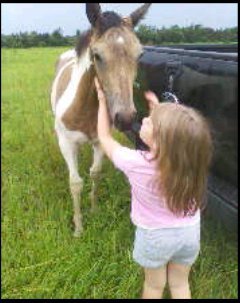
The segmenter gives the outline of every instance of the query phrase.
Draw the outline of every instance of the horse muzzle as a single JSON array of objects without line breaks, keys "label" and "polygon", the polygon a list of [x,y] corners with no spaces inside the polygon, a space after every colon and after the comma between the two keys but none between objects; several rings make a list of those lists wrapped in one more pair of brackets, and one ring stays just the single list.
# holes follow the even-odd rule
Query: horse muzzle
[{"label": "horse muzzle", "polygon": [[119,112],[115,114],[114,121],[114,126],[120,131],[127,131],[132,129],[132,124],[134,120],[135,122],[136,112],[134,111],[130,113],[129,112],[127,113]]}]

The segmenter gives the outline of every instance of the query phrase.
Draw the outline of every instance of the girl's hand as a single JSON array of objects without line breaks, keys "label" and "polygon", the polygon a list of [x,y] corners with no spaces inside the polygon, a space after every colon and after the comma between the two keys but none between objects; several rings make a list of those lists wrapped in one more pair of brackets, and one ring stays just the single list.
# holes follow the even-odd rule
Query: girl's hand
[{"label": "girl's hand", "polygon": [[104,104],[106,104],[106,100],[105,95],[103,91],[97,78],[96,76],[94,79],[94,80],[98,96],[99,103]]},{"label": "girl's hand", "polygon": [[158,104],[159,104],[159,100],[156,95],[156,94],[151,91],[146,91],[145,93],[145,97],[148,101],[148,103],[150,111],[152,111],[153,107]]},{"label": "girl's hand", "polygon": [[110,118],[108,113],[106,100],[105,95],[103,91],[97,78],[95,77],[94,79],[99,101],[98,116],[98,121],[97,128],[98,138],[104,151],[109,158],[112,159],[112,155],[115,149],[120,147],[121,145],[111,136]]}]

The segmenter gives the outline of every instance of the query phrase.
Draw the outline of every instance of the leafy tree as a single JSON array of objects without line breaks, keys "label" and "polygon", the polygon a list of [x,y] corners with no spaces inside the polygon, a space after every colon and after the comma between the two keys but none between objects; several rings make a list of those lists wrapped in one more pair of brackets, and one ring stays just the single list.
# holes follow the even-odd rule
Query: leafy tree
[{"label": "leafy tree", "polygon": [[[192,25],[180,28],[177,24],[169,28],[162,27],[161,29],[152,26],[140,25],[135,31],[142,44],[155,45],[161,45],[175,43],[173,44],[182,43],[198,43],[196,42],[213,43],[219,42],[226,43],[238,42],[238,29],[237,27],[222,29],[213,29],[208,27],[204,27],[200,24]],[[1,35],[1,47],[16,48],[38,47],[51,46],[73,46],[81,33],[80,30],[76,30],[75,36],[64,36],[61,28],[59,27],[50,34],[49,33],[39,34],[35,31],[29,32],[20,32],[19,34],[5,35]]]}]

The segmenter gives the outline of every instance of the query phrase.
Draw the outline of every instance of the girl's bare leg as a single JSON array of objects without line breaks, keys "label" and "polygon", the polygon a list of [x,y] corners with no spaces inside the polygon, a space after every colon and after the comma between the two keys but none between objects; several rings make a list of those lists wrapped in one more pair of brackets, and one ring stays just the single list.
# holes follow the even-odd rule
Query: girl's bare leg
[{"label": "girl's bare leg", "polygon": [[142,299],[161,299],[166,282],[166,266],[163,267],[155,269],[149,268],[144,268],[145,277],[144,284],[143,288]]},{"label": "girl's bare leg", "polygon": [[168,282],[171,294],[172,299],[191,299],[191,294],[188,279],[191,266],[190,266],[169,262],[167,269]]}]

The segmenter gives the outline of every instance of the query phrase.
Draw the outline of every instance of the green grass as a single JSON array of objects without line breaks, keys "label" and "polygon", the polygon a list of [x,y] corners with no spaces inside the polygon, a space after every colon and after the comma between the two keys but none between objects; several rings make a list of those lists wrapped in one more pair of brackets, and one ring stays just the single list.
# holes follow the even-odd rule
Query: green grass
[{"label": "green grass", "polygon": [[[2,298],[136,298],[140,297],[143,278],[142,271],[132,259],[132,251],[134,228],[129,219],[130,201],[128,184],[121,172],[117,171],[109,161],[105,158],[99,188],[98,198],[99,209],[97,213],[90,214],[89,192],[91,184],[88,172],[92,159],[91,147],[87,145],[83,148],[80,157],[79,171],[84,179],[85,185],[82,195],[82,209],[85,229],[82,237],[76,240],[72,235],[72,203],[68,188],[68,172],[64,161],[60,153],[53,129],[53,119],[50,108],[49,93],[54,71],[54,66],[57,56],[66,48],[35,48],[31,49],[14,49],[2,50],[2,214],[1,218],[2,230]],[[209,218],[204,218],[202,226],[202,246],[201,253],[191,272],[190,280],[193,298],[237,298],[237,242],[235,237],[227,232]],[[123,136],[116,134],[122,143],[131,144]],[[166,288],[164,296],[169,299],[169,292]]]}]

